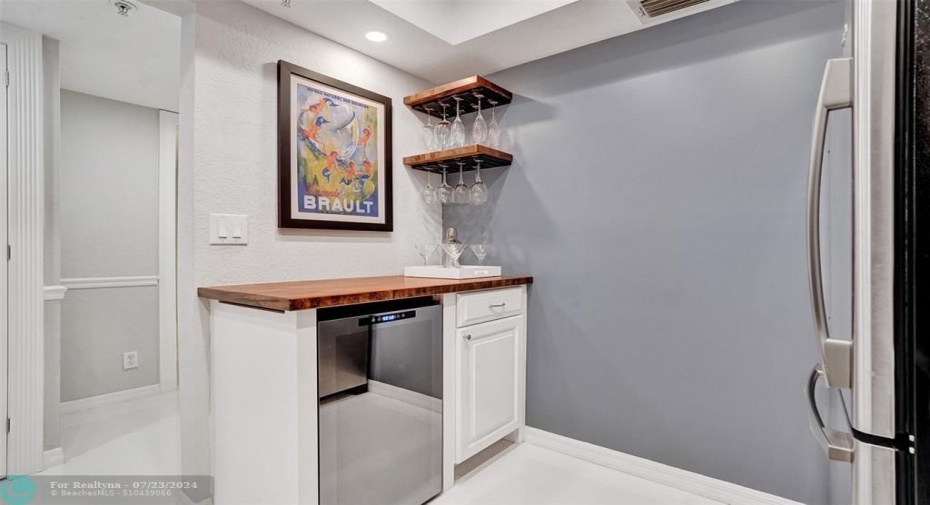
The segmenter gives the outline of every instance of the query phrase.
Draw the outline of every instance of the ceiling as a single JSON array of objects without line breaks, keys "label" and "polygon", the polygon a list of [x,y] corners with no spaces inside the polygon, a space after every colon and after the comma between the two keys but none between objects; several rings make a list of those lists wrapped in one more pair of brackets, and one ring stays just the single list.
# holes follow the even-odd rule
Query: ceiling
[{"label": "ceiling", "polygon": [[[284,7],[281,0],[242,0],[273,15],[434,83],[441,83],[476,74],[487,74],[661,23],[732,3],[738,0],[713,0],[652,20],[643,20],[628,0],[291,0],[291,7]],[[369,42],[363,34],[373,30],[385,32],[390,38],[384,43]]]},{"label": "ceiling", "polygon": [[177,111],[180,80],[180,36],[181,22],[179,17],[137,1],[133,2],[137,8],[127,17],[119,16],[109,0],[1,0],[1,21],[60,40],[60,75],[62,88],[154,108]]}]

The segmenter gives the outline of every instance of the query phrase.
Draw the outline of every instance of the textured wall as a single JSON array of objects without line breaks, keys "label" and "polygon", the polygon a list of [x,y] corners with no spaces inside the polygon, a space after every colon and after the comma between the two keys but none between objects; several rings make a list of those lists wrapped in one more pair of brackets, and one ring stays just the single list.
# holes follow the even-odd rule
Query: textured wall
[{"label": "textured wall", "polygon": [[[429,83],[238,2],[198,2],[195,13],[185,17],[182,26],[182,76],[179,196],[179,373],[184,473],[209,473],[209,369],[208,306],[196,297],[196,286],[249,282],[402,274],[402,267],[418,261],[414,243],[439,239],[439,207],[426,208],[418,196],[420,185],[402,163],[402,157],[418,151],[419,120],[402,105],[403,96],[430,87]],[[279,58],[393,98],[394,111],[394,233],[278,230],[277,225],[277,162],[276,63]],[[240,213],[249,215],[250,245],[242,247],[208,246],[209,213]]]},{"label": "textured wall", "polygon": [[803,386],[817,357],[809,306],[805,240],[805,195],[812,115],[826,58],[842,56],[843,2],[747,1],[503,71],[490,78],[519,95],[502,118],[517,162],[510,169],[486,171],[493,204],[482,208],[446,207],[443,224],[459,226],[464,242],[487,241],[493,245],[490,262],[504,265],[505,272],[527,272],[536,277],[529,300],[527,422],[532,426],[807,503],[822,504],[828,500],[828,462],[809,432]]},{"label": "textured wall", "polygon": [[[61,151],[64,162],[61,168],[60,205],[61,278],[153,276],[158,274],[158,162],[159,131],[157,110],[64,90],[61,95]],[[62,303],[62,323],[61,400],[68,401],[158,383],[158,320],[157,287],[70,290]],[[122,352],[139,351],[139,368],[122,370]]]}]

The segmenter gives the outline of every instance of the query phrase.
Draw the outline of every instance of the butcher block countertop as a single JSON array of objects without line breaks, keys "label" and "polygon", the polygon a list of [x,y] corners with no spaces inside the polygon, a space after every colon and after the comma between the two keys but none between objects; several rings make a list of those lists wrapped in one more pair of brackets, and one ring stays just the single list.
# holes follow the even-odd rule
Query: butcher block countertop
[{"label": "butcher block countertop", "polygon": [[442,294],[530,284],[534,281],[531,276],[508,276],[461,280],[406,277],[400,275],[392,276],[252,284],[210,287],[199,287],[198,292],[199,297],[244,306],[277,311],[290,311]]}]

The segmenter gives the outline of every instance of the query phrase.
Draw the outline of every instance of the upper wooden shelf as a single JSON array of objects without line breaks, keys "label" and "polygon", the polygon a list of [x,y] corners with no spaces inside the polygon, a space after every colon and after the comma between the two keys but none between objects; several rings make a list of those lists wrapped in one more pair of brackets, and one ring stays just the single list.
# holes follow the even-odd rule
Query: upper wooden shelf
[{"label": "upper wooden shelf", "polygon": [[478,99],[475,94],[483,95],[482,102],[482,109],[486,110],[491,108],[490,100],[497,102],[496,107],[511,103],[513,98],[512,93],[480,76],[476,75],[446,84],[405,97],[404,103],[411,108],[438,118],[442,118],[442,104],[446,104],[447,117],[450,121],[456,116],[456,102],[455,97],[461,98],[462,114],[468,114],[476,111]]},{"label": "upper wooden shelf", "polygon": [[508,166],[512,164],[513,158],[511,154],[481,145],[471,145],[460,148],[450,149],[412,156],[403,158],[404,164],[413,169],[441,173],[444,166],[449,173],[457,172],[459,168],[457,161],[465,162],[464,171],[471,171],[475,169],[475,161],[481,159],[481,169]]}]

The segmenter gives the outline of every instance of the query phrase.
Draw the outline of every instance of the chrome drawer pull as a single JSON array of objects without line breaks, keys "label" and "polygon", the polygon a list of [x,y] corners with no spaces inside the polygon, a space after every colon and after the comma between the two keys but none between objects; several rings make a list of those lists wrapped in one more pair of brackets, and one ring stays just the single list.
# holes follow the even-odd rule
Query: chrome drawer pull
[{"label": "chrome drawer pull", "polygon": [[487,307],[490,309],[495,308],[502,308],[506,306],[506,304],[507,303],[503,302],[499,304],[491,304]]}]

